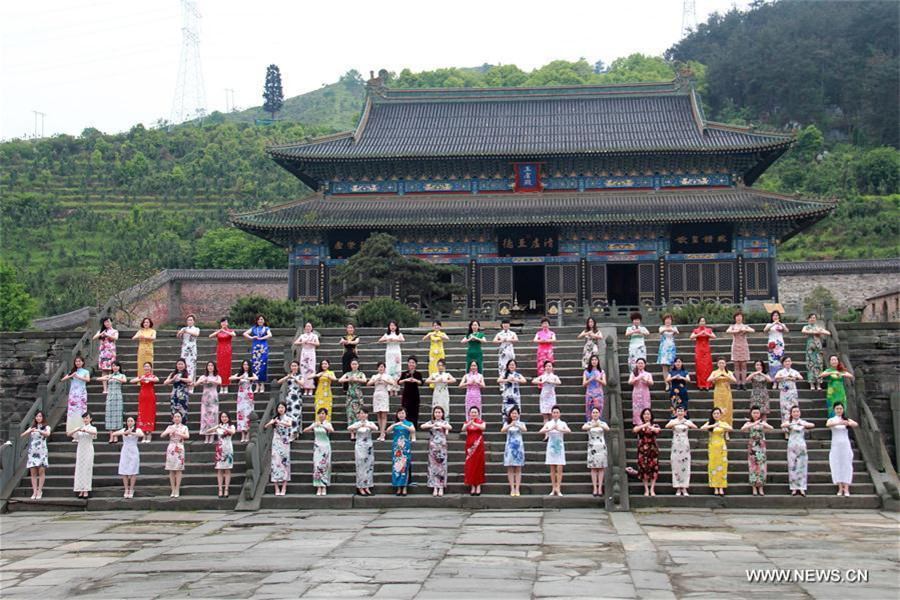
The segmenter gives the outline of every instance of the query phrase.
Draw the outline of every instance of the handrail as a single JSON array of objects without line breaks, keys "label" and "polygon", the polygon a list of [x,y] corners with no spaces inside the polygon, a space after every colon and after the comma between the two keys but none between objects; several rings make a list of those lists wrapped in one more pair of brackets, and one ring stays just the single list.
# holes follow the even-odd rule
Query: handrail
[{"label": "handrail", "polygon": [[607,511],[629,511],[630,507],[628,477],[626,471],[626,454],[624,420],[623,421],[621,382],[619,367],[619,358],[616,328],[612,328],[612,332],[605,335],[605,357],[607,380],[607,390],[605,406],[605,416],[610,427],[608,457],[608,467],[605,474],[604,489],[605,503]]},{"label": "handrail", "polygon": [[[270,461],[272,440],[274,432],[266,429],[265,424],[271,420],[278,402],[285,396],[287,390],[288,382],[284,381],[276,394],[271,386],[269,400],[261,416],[257,421],[255,429],[251,429],[251,438],[245,449],[245,458],[246,462],[244,483],[235,510],[240,511],[254,511],[259,509],[267,484],[268,475],[271,467]],[[283,352],[285,373],[290,373],[290,361],[300,359],[297,355],[299,350],[291,344]],[[304,325],[300,324],[291,342],[299,336]]]},{"label": "handrail", "polygon": [[22,438],[21,434],[29,427],[36,413],[41,409],[44,413],[48,424],[54,431],[65,413],[68,397],[68,386],[62,379],[69,371],[74,358],[79,355],[83,357],[86,365],[92,365],[94,356],[94,347],[92,338],[95,331],[96,318],[110,316],[112,312],[112,303],[108,303],[100,311],[92,314],[95,319],[88,319],[85,332],[68,354],[68,360],[63,360],[55,371],[51,374],[47,383],[39,386],[36,399],[20,423],[18,433],[0,448],[0,463],[3,467],[0,471],[0,512],[6,512],[8,500],[25,474],[25,460],[30,441]]},{"label": "handrail", "polygon": [[862,371],[854,369],[850,360],[849,349],[841,339],[837,328],[832,318],[828,318],[826,324],[839,357],[844,366],[855,375],[855,381],[845,379],[844,383],[846,390],[847,403],[846,410],[850,418],[858,422],[859,426],[853,434],[884,508],[891,510],[900,510],[900,483],[883,440],[878,423],[865,399],[865,379]]}]

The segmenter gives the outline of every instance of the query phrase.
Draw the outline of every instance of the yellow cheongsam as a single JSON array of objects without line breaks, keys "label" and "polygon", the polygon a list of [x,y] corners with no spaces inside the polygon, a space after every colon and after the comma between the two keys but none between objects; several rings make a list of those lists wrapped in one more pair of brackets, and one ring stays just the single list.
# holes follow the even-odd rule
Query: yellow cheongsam
[{"label": "yellow cheongsam", "polygon": [[718,425],[709,431],[708,456],[709,463],[708,467],[709,487],[714,488],[727,488],[727,475],[728,465],[727,446],[725,438],[726,429]]}]

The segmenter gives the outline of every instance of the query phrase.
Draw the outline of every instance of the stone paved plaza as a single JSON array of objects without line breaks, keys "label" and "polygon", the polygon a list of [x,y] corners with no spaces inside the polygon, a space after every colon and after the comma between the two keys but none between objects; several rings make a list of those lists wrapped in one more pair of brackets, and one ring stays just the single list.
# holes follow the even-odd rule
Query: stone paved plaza
[{"label": "stone paved plaza", "polygon": [[[898,515],[878,511],[816,512],[781,510],[740,511],[697,509],[672,509],[610,514],[596,509],[541,510],[508,512],[422,509],[340,511],[184,512],[33,513],[3,515],[0,560],[3,598],[272,598],[351,597],[400,598],[720,598],[725,595],[752,594],[758,598],[898,598]],[[828,569],[868,569],[869,583],[748,583],[747,568]]]}]

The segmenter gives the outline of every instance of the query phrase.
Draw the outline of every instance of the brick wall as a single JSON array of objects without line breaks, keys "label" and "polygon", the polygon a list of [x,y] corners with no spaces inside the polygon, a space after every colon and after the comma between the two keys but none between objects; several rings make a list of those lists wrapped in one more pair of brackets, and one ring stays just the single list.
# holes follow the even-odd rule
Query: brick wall
[{"label": "brick wall", "polygon": [[815,288],[820,285],[830,291],[838,300],[841,308],[862,308],[866,303],[866,299],[884,291],[888,288],[896,285],[896,280],[893,275],[882,273],[874,273],[852,274],[843,273],[839,274],[780,275],[778,280],[779,300],[784,304],[802,304]]},{"label": "brick wall", "polygon": [[47,381],[50,375],[60,364],[61,360],[68,360],[68,352],[82,336],[82,331],[44,332],[5,332],[0,335],[0,442],[9,439],[11,426],[18,427],[20,420],[33,404],[36,397],[38,385]]}]

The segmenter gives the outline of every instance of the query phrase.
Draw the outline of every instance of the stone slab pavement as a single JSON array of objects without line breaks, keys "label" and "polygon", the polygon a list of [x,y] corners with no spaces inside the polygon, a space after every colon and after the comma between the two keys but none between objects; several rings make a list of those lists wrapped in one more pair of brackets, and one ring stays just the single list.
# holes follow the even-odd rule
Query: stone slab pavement
[{"label": "stone slab pavement", "polygon": [[[0,516],[0,595],[4,600],[18,598],[320,598],[367,597],[389,599],[475,599],[718,598],[742,595],[783,600],[798,598],[900,598],[900,519],[897,514],[875,511],[854,511],[650,509],[627,513],[607,513],[597,509],[528,510],[395,509],[373,510],[222,512],[218,511],[172,512],[133,511],[14,514]],[[787,569],[789,581],[748,581],[747,569]]]}]

